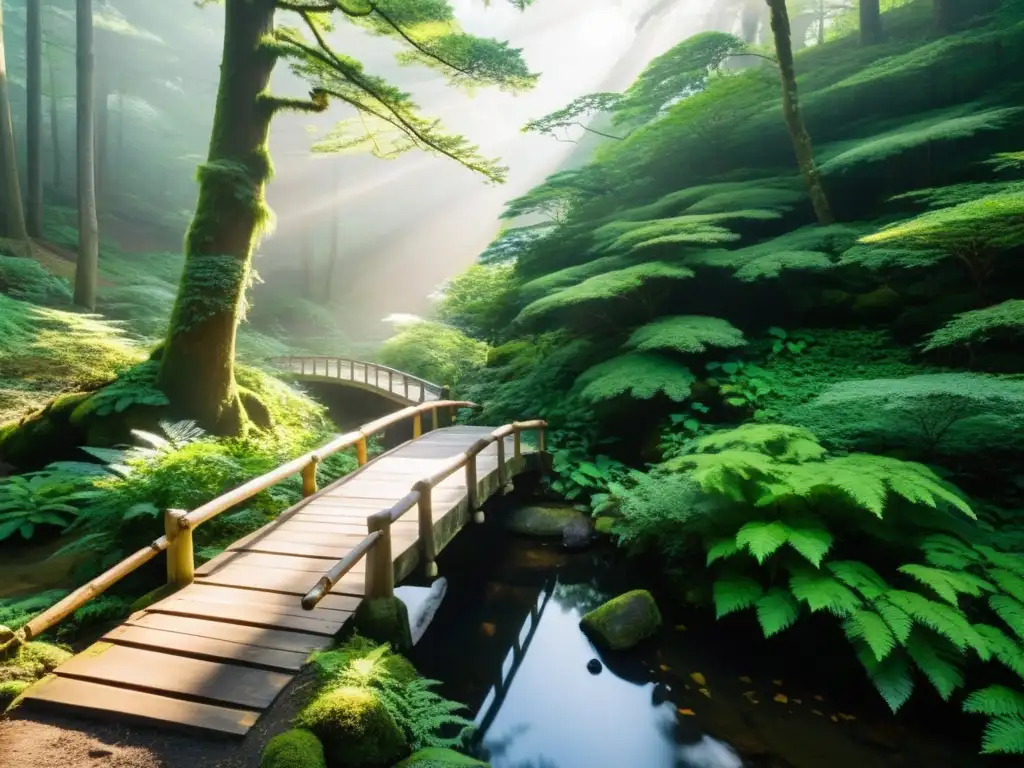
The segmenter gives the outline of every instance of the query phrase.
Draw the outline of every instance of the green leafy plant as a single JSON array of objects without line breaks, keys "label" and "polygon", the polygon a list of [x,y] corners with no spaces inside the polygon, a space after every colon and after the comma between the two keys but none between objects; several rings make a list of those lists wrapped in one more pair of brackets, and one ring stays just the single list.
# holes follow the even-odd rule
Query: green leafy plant
[{"label": "green leafy plant", "polygon": [[790,333],[780,327],[772,327],[768,329],[768,335],[772,338],[770,356],[786,355],[799,356],[803,354],[811,344],[815,343],[815,338],[810,334],[799,331]]},{"label": "green leafy plant", "polygon": [[711,361],[705,365],[706,370],[714,374],[705,381],[710,386],[716,389],[726,405],[736,408],[751,409],[755,419],[759,414],[759,410],[767,396],[771,394],[772,388],[767,379],[765,370],[755,364],[737,360],[726,362]]},{"label": "green leafy plant", "polygon": [[102,497],[102,493],[94,488],[91,477],[79,473],[56,469],[49,468],[39,471],[0,479],[0,542],[18,533],[25,540],[32,539],[41,525],[65,531],[81,513],[84,504]]}]

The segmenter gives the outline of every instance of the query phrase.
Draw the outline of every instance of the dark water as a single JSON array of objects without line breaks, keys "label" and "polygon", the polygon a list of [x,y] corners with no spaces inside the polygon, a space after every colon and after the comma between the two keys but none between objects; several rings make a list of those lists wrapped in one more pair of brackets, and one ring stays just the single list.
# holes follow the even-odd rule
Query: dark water
[{"label": "dark water", "polygon": [[[413,657],[423,674],[443,681],[443,693],[470,706],[479,729],[475,753],[497,768],[944,768],[995,767],[1014,763],[976,756],[978,731],[957,714],[954,729],[926,708],[913,719],[892,717],[869,689],[823,678],[817,670],[829,668],[828,650],[842,645],[822,645],[813,665],[805,651],[779,653],[769,642],[739,643],[705,612],[667,617],[662,633],[630,653],[600,654],[577,627],[582,614],[608,597],[644,583],[622,566],[618,553],[604,548],[581,554],[566,554],[560,546],[515,538],[501,530],[494,513],[486,525],[465,530],[440,558],[441,573],[447,577],[447,593]],[[591,675],[586,664],[592,659],[601,659],[603,671]],[[934,710],[947,719],[953,706]]]}]

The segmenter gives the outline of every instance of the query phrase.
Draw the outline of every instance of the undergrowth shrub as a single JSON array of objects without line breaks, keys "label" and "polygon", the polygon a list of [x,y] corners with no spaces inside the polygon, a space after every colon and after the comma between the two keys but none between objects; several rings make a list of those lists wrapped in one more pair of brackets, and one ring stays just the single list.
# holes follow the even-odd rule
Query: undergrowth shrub
[{"label": "undergrowth shrub", "polygon": [[66,279],[53,275],[34,259],[7,256],[0,254],[0,292],[18,300],[37,304],[61,306],[69,304],[72,297],[70,285]]}]

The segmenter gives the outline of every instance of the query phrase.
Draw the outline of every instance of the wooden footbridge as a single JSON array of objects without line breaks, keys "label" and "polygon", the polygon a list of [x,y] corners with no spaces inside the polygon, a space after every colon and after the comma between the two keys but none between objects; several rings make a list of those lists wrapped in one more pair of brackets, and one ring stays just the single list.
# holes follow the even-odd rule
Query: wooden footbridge
[{"label": "wooden footbridge", "polygon": [[[428,575],[436,574],[435,556],[471,518],[482,521],[481,505],[488,497],[507,488],[516,474],[541,465],[544,455],[544,421],[507,424],[501,428],[453,426],[421,432],[425,416],[474,405],[468,402],[432,399],[377,420],[191,511],[168,510],[163,535],[27,623],[18,633],[20,642],[35,638],[144,563],[166,551],[168,584],[159,598],[25,692],[22,707],[50,706],[81,715],[102,715],[243,737],[296,675],[312,651],[330,646],[364,598],[392,597],[394,586],[422,560]],[[192,533],[196,527],[296,473],[303,477],[303,500],[199,568],[194,567]],[[389,426],[411,418],[414,439],[368,462],[367,439]],[[326,456],[355,447],[359,469],[319,490],[316,467]],[[520,435],[529,429],[538,432],[537,450],[525,451]]]},{"label": "wooden footbridge", "polygon": [[274,357],[271,361],[277,368],[296,380],[335,383],[375,393],[402,405],[408,405],[448,399],[449,388],[383,365],[347,358],[315,356]]}]

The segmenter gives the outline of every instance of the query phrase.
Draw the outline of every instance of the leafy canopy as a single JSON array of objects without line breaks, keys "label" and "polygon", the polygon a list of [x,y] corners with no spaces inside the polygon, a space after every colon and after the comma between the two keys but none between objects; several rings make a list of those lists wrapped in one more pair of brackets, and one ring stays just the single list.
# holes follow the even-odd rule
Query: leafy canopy
[{"label": "leafy canopy", "polygon": [[724,348],[735,348],[746,344],[743,334],[725,319],[707,316],[686,315],[662,318],[635,330],[625,346],[641,351],[672,351],[684,354],[701,354],[711,347]]}]

